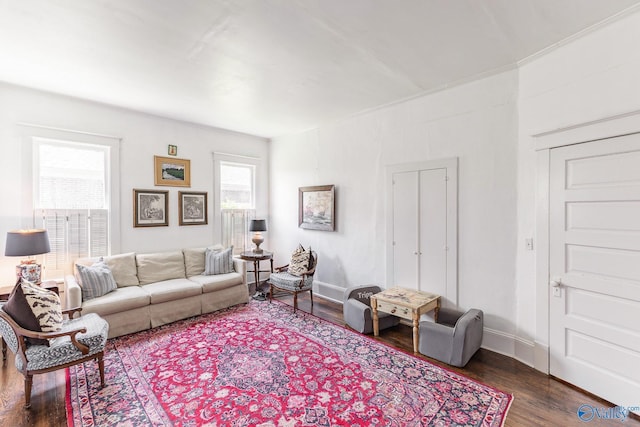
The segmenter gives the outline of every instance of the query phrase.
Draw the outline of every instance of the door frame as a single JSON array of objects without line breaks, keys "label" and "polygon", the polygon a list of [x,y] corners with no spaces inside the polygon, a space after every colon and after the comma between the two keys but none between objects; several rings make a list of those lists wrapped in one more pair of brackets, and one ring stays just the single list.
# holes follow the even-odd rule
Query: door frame
[{"label": "door frame", "polygon": [[447,185],[446,193],[447,217],[447,232],[448,250],[446,270],[447,278],[445,300],[457,307],[458,303],[457,291],[458,287],[458,239],[457,235],[458,223],[458,157],[438,159],[421,162],[404,163],[386,166],[386,187],[385,191],[386,197],[385,207],[386,223],[386,281],[385,288],[393,287],[393,177],[395,173],[437,169],[446,169]]},{"label": "door frame", "polygon": [[537,241],[535,258],[536,316],[536,336],[534,352],[534,368],[547,374],[550,372],[550,270],[550,167],[551,149],[571,145],[597,141],[636,133],[640,133],[640,110],[549,131],[532,135],[536,157],[536,197],[535,240]]}]

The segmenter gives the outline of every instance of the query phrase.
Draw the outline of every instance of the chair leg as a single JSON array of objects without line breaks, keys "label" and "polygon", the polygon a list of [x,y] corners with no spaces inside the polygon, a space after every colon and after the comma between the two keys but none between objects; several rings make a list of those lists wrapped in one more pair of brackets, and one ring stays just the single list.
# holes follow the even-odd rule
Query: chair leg
[{"label": "chair leg", "polygon": [[313,292],[311,289],[310,292],[311,305],[313,308]]},{"label": "chair leg", "polygon": [[2,353],[3,366],[5,366],[6,365],[7,345],[3,337],[0,336],[0,338]]},{"label": "chair leg", "polygon": [[97,358],[101,382],[101,387],[104,388],[105,386],[104,366],[104,364],[103,353],[100,353]]},{"label": "chair leg", "polygon": [[274,284],[270,283],[269,296],[269,300],[270,304],[272,302],[273,290],[273,285]]},{"label": "chair leg", "polygon": [[297,303],[298,293],[296,292],[294,292],[294,306],[293,304],[294,309],[294,313],[296,312],[297,308]]},{"label": "chair leg", "polygon": [[27,374],[26,373],[24,382],[25,396],[25,408],[30,408],[31,404],[31,400],[32,380],[32,376],[31,374]]}]

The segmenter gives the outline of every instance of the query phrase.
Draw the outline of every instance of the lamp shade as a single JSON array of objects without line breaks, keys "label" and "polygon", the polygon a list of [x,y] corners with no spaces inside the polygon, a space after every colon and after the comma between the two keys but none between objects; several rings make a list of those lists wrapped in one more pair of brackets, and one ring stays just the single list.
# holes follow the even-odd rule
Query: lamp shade
[{"label": "lamp shade", "polygon": [[28,256],[41,254],[50,252],[50,245],[47,230],[41,229],[32,229],[28,230],[17,230],[7,232],[7,235],[5,249],[5,256]]},{"label": "lamp shade", "polygon": [[266,220],[262,219],[253,219],[255,220],[251,220],[249,228],[250,233],[251,232],[258,232],[267,231]]}]

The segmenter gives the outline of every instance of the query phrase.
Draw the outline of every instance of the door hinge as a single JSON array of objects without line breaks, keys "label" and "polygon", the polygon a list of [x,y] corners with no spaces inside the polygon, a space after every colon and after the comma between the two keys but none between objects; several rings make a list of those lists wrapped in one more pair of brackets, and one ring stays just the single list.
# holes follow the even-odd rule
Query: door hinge
[{"label": "door hinge", "polygon": [[447,181],[449,180],[449,177],[445,175],[444,180]]}]

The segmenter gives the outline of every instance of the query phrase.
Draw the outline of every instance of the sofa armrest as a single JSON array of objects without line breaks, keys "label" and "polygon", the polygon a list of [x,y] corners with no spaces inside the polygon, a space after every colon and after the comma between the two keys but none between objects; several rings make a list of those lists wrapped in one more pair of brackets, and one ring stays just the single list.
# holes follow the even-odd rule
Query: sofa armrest
[{"label": "sofa armrest", "polygon": [[247,286],[246,269],[246,262],[237,256],[233,258],[234,268],[235,272],[239,273],[242,276],[243,280],[243,285]]},{"label": "sofa armrest", "polygon": [[73,275],[68,275],[65,277],[66,289],[66,307],[82,307],[82,291],[80,286]]}]

